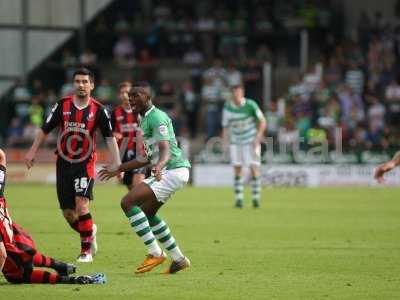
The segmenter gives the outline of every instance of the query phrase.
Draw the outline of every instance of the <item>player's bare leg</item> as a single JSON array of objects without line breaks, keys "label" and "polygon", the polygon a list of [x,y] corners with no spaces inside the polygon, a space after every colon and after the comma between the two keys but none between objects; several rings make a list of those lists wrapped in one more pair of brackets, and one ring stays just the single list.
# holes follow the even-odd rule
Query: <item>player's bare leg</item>
[{"label": "player's bare leg", "polygon": [[155,267],[159,265],[165,261],[166,256],[160,247],[151,229],[147,215],[153,216],[162,205],[163,204],[157,201],[153,192],[148,185],[144,183],[141,183],[133,189],[126,195],[125,195],[121,201],[121,207],[127,216],[132,227],[136,233],[142,240],[147,248],[148,254],[142,264],[136,269],[136,273],[142,273],[150,271]]},{"label": "player's bare leg", "polygon": [[93,256],[97,250],[97,246],[95,232],[97,229],[94,223],[90,213],[89,206],[89,198],[85,197],[78,196],[74,198],[76,206],[75,210],[78,216],[79,226],[79,230],[81,241],[81,253],[78,258],[78,262],[93,262]]},{"label": "player's bare leg", "polygon": [[132,182],[127,187],[128,191],[132,190],[135,186],[137,186],[141,183],[142,183],[145,178],[145,174],[144,174],[138,173],[140,174],[133,174],[132,178]]},{"label": "player's bare leg", "polygon": [[134,174],[132,180],[132,188],[136,187],[137,186],[142,183],[145,178],[145,174],[137,173],[139,174]]},{"label": "player's bare leg", "polygon": [[79,233],[79,226],[78,215],[74,209],[63,209],[62,212],[64,217],[71,227],[74,230]]},{"label": "player's bare leg", "polygon": [[243,198],[244,186],[242,172],[242,167],[240,166],[234,166],[234,176],[235,174],[234,181],[235,203],[235,207],[240,208],[244,207],[243,206]]},{"label": "player's bare leg", "polygon": [[[163,220],[156,214],[159,209],[163,204],[162,202],[158,201],[156,197],[150,187],[146,184],[144,184],[144,187],[147,191],[148,198],[140,204],[140,207],[147,217],[153,233],[156,238],[164,247],[172,257],[172,261],[170,266],[168,268],[164,273],[173,274],[186,268],[190,267],[190,260],[183,255],[174,238],[171,233],[170,229],[164,220]],[[140,273],[147,268],[143,268],[137,271]]]},{"label": "player's bare leg", "polygon": [[261,183],[260,180],[260,167],[257,165],[251,165],[250,168],[251,173],[252,177],[251,181],[252,197],[253,208],[258,208],[260,204]]}]

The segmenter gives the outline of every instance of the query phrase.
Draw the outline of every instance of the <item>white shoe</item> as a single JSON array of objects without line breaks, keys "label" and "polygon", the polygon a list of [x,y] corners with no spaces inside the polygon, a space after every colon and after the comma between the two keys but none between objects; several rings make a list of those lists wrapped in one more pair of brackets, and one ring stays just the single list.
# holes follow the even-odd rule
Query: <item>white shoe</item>
[{"label": "white shoe", "polygon": [[95,224],[93,224],[92,231],[93,229],[92,235],[91,252],[92,255],[95,256],[98,250],[97,239],[97,225]]},{"label": "white shoe", "polygon": [[83,253],[79,255],[77,259],[77,262],[86,263],[93,262],[93,259],[92,254],[88,253]]}]

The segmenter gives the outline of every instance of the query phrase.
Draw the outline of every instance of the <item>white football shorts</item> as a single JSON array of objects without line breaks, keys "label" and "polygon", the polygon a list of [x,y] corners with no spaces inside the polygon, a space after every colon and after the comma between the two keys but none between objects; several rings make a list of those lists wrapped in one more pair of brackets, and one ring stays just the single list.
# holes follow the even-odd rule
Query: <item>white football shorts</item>
[{"label": "white football shorts", "polygon": [[143,181],[151,188],[159,202],[166,203],[169,198],[178,190],[187,184],[189,180],[189,168],[181,167],[183,168],[169,169],[171,170],[163,169],[162,172],[161,180],[157,181],[155,177],[151,176]]},{"label": "white football shorts", "polygon": [[241,166],[245,167],[250,166],[259,166],[261,163],[261,147],[254,147],[253,144],[231,144],[230,147],[230,154],[231,164],[234,166]]}]

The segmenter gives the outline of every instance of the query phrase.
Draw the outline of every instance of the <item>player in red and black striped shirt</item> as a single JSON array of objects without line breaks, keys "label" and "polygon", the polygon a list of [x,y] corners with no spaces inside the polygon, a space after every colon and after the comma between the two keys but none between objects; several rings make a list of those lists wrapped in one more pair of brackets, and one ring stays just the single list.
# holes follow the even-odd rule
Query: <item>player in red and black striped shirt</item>
[{"label": "player in red and black striped shirt", "polygon": [[[58,283],[81,284],[97,283],[93,276],[82,276],[74,277],[68,275],[74,273],[76,269],[74,265],[65,263],[44,255],[37,250],[34,242],[30,235],[11,219],[4,194],[4,190],[6,181],[6,158],[4,153],[0,148],[0,270],[8,281],[14,283]],[[40,267],[51,268],[57,272],[50,272]]]},{"label": "player in red and black striped shirt", "polygon": [[78,258],[78,262],[91,262],[97,249],[96,236],[97,227],[93,222],[89,209],[89,200],[93,199],[92,191],[94,182],[96,157],[96,130],[99,129],[106,140],[113,159],[113,164],[117,164],[120,160],[117,142],[113,136],[110,121],[106,109],[98,102],[90,96],[94,86],[94,79],[92,73],[84,68],[76,71],[73,76],[74,82],[75,94],[64,98],[56,103],[28,153],[25,158],[28,169],[32,167],[38,149],[50,131],[57,127],[60,129],[56,152],[57,156],[56,172],[57,180],[57,195],[64,216],[72,228],[80,234],[81,242],[81,253]]},{"label": "player in red and black striped shirt", "polygon": [[[140,137],[138,114],[133,113],[130,107],[128,93],[132,85],[130,82],[122,82],[119,86],[119,97],[121,104],[114,109],[111,115],[111,123],[114,135],[116,137],[120,151],[120,155],[122,162],[129,161],[135,159],[138,154],[144,154],[144,147]],[[141,167],[140,169],[132,170],[124,173],[122,180],[122,183],[130,190],[135,186],[142,182],[145,177],[146,169]]]}]

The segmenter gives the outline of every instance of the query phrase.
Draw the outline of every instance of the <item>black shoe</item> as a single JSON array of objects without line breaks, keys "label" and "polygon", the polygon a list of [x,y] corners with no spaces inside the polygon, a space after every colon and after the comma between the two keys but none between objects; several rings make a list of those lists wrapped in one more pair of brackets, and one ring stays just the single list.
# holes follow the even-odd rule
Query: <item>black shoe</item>
[{"label": "black shoe", "polygon": [[242,201],[236,201],[235,206],[237,208],[242,208],[243,206],[243,205]]},{"label": "black shoe", "polygon": [[253,208],[259,208],[260,205],[258,201],[253,201]]},{"label": "black shoe", "polygon": [[78,276],[74,278],[74,282],[77,284],[91,284],[93,283],[93,279],[92,276],[86,275],[80,275],[82,276]]},{"label": "black shoe", "polygon": [[76,266],[72,264],[66,263],[62,263],[57,265],[53,268],[58,272],[59,275],[63,276],[67,276],[76,272]]},{"label": "black shoe", "polygon": [[96,273],[92,275],[82,275],[74,278],[74,283],[77,284],[105,284],[107,281],[106,275],[103,273]]}]

